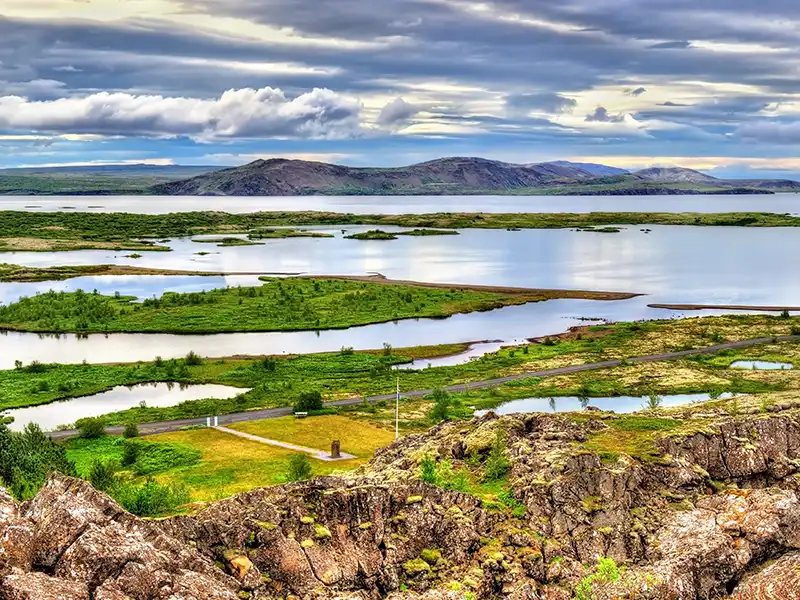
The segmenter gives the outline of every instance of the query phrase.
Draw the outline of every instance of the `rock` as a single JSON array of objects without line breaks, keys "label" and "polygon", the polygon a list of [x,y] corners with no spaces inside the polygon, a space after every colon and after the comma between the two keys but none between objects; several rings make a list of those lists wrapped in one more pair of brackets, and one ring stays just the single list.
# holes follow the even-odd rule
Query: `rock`
[{"label": "rock", "polygon": [[769,564],[755,573],[745,578],[735,589],[731,596],[733,600],[786,600],[797,597],[800,586],[800,552],[788,554]]},{"label": "rock", "polygon": [[24,572],[18,569],[14,569],[11,574],[4,577],[0,582],[0,598],[7,600],[90,600],[90,594],[87,586],[84,582],[66,580],[47,576],[43,573],[29,572]]}]

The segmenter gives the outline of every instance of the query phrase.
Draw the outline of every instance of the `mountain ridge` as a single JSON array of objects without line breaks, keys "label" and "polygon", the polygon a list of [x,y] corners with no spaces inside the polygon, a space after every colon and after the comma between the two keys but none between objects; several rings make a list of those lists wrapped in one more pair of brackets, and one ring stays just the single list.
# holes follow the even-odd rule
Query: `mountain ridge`
[{"label": "mountain ridge", "polygon": [[151,193],[163,195],[278,196],[326,195],[422,195],[509,194],[574,194],[578,195],[617,194],[621,195],[719,193],[727,194],[756,193],[771,193],[775,190],[800,191],[800,182],[788,180],[719,179],[691,169],[679,168],[654,168],[631,172],[589,163],[570,163],[563,161],[528,164],[518,164],[476,157],[446,157],[401,167],[351,167],[321,162],[286,159],[258,160],[244,165],[203,174],[187,179],[162,183],[151,188]]}]

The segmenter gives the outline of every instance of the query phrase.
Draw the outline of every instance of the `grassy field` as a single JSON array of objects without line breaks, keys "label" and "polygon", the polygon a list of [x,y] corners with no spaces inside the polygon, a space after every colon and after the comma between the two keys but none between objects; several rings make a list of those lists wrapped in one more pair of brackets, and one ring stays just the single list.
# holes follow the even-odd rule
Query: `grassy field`
[{"label": "grassy field", "polygon": [[[258,487],[284,483],[288,459],[292,452],[245,439],[211,429],[197,429],[141,438],[148,444],[176,446],[199,453],[199,460],[171,467],[167,464],[153,474],[157,480],[185,485],[189,489],[191,500],[196,502],[213,500]],[[333,438],[342,440],[342,449],[358,457],[352,460],[335,462],[311,460],[314,476],[352,470],[369,460],[376,449],[394,441],[393,433],[364,422],[337,416],[320,416],[299,420],[291,418],[248,423],[248,432],[311,447],[327,448]],[[75,464],[79,474],[86,477],[94,460],[119,462],[122,457],[123,439],[115,436],[106,436],[93,440],[72,440],[67,442],[68,456]],[[128,470],[127,474],[135,480],[143,480],[145,476]]]},{"label": "grassy field", "polygon": [[298,227],[308,225],[351,225],[358,224],[380,226],[394,225],[414,229],[445,229],[486,228],[511,230],[529,228],[580,228],[622,225],[672,225],[762,227],[800,227],[800,217],[768,213],[747,212],[735,213],[646,213],[600,212],[584,214],[572,213],[514,213],[498,214],[476,213],[440,213],[416,215],[361,215],[321,212],[266,212],[246,214],[230,214],[210,211],[153,215],[125,213],[40,213],[3,210],[0,214],[0,251],[16,249],[66,250],[106,244],[127,249],[143,249],[143,243],[134,240],[209,234],[258,234],[268,227],[281,226]]},{"label": "grassy field", "polygon": [[[157,299],[147,299],[140,303],[132,303],[130,297],[110,296],[82,292],[50,292],[22,299],[7,306],[0,306],[0,329],[45,332],[131,332],[216,333],[223,332],[316,330],[348,327],[411,318],[437,318],[554,298],[553,293],[510,289],[501,292],[432,286],[378,283],[351,280],[292,278],[271,280],[260,287],[230,288],[183,294],[169,292]],[[583,297],[594,297],[588,291]],[[564,292],[565,297],[576,293]]]},{"label": "grassy field", "polygon": [[[244,357],[202,361],[199,365],[187,364],[186,359],[122,365],[26,365],[17,370],[0,371],[0,408],[22,407],[98,392],[114,386],[154,381],[177,381],[187,383],[215,383],[253,389],[232,400],[209,399],[193,401],[167,408],[139,407],[110,415],[110,423],[149,422],[291,405],[301,392],[319,391],[326,401],[369,395],[391,394],[398,374],[402,390],[430,389],[537,370],[709,346],[723,341],[787,334],[797,327],[797,320],[763,316],[732,316],[657,322],[593,326],[553,340],[502,350],[462,365],[397,372],[391,366],[417,358],[448,355],[464,350],[464,345],[354,352],[347,349],[335,353],[261,358]],[[752,392],[800,389],[800,371],[752,371],[726,368],[732,361],[744,358],[758,358],[800,364],[800,344],[787,342],[686,360],[620,366],[616,368],[540,380],[528,378],[497,387],[458,395],[463,406],[492,407],[506,400],[528,397],[636,395],[729,391]],[[429,402],[407,400],[402,413],[408,427],[424,426]],[[391,407],[365,410],[356,407],[359,417],[378,422],[392,420]]]}]

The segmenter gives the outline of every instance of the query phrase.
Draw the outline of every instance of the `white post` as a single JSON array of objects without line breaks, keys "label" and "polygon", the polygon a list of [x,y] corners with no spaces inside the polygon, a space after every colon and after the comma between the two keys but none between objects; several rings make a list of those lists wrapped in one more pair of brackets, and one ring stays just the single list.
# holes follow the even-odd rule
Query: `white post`
[{"label": "white post", "polygon": [[207,427],[211,427],[212,420],[210,416],[208,418],[207,416],[206,423]]},{"label": "white post", "polygon": [[399,439],[399,402],[400,398],[399,383],[399,376],[397,377],[396,398],[396,407],[395,440]]},{"label": "white post", "polygon": [[214,416],[214,426],[217,427],[219,425],[218,420],[218,416]]}]

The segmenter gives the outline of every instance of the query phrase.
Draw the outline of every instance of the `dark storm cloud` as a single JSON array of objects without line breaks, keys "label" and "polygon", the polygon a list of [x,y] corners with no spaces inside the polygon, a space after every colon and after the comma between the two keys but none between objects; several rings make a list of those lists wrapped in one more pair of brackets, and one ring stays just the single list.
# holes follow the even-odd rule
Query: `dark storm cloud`
[{"label": "dark storm cloud", "polygon": [[625,116],[624,114],[613,115],[604,107],[598,106],[593,113],[587,115],[585,120],[588,122],[595,122],[618,123],[623,121]]},{"label": "dark storm cloud", "polygon": [[655,44],[648,46],[648,49],[686,49],[691,47],[691,42],[687,41],[669,41]]},{"label": "dark storm cloud", "polygon": [[577,105],[577,101],[557,93],[547,92],[538,92],[536,93],[529,93],[511,94],[506,97],[506,106],[513,112],[521,112],[526,113],[535,110],[553,114],[571,112]]}]

